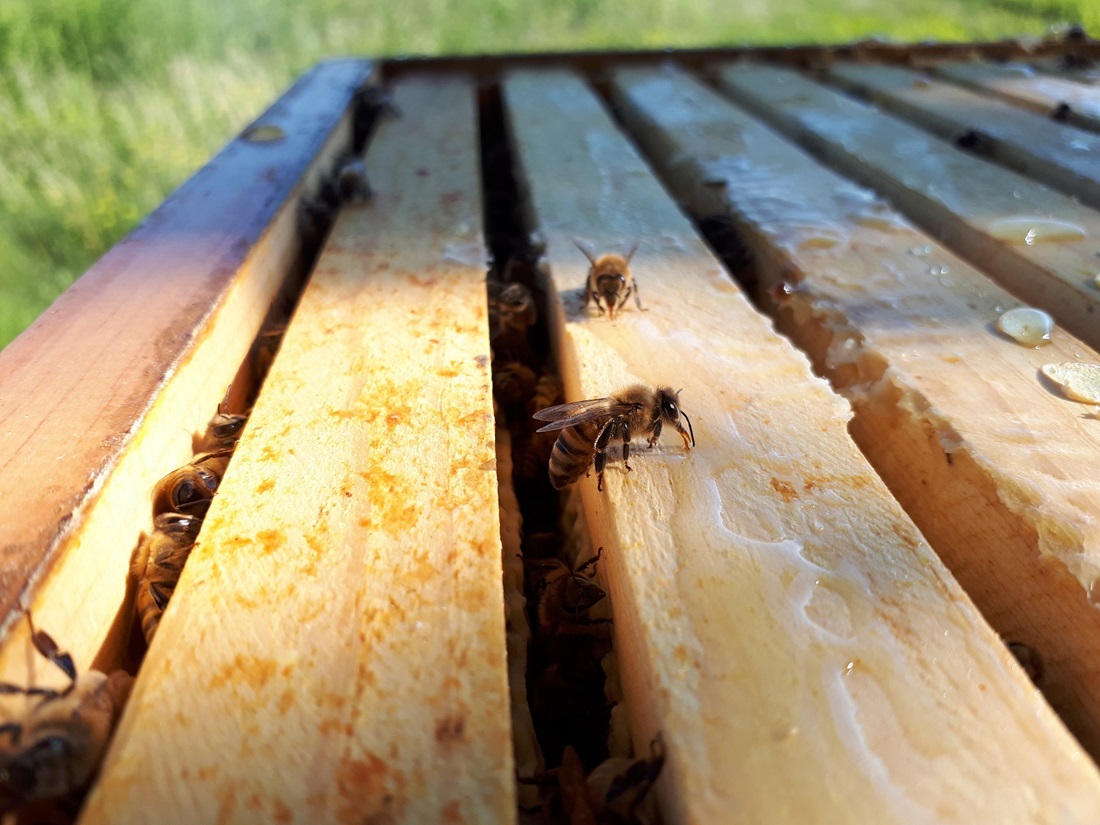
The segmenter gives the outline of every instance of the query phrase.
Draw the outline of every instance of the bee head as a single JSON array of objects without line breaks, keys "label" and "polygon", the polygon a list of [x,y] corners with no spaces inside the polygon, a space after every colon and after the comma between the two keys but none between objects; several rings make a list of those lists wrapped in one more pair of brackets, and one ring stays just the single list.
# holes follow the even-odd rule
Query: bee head
[{"label": "bee head", "polygon": [[[694,447],[695,443],[692,426],[689,418],[679,407],[678,391],[674,391],[669,387],[660,387],[657,392],[657,409],[658,415],[662,420],[675,428],[684,438],[686,447],[690,433],[690,446]],[[680,421],[681,416],[687,423],[687,431]]]},{"label": "bee head", "polygon": [[69,763],[73,750],[72,743],[65,737],[58,735],[48,735],[19,750],[12,758],[0,764],[0,806],[7,810],[30,800],[57,797],[69,791]]}]

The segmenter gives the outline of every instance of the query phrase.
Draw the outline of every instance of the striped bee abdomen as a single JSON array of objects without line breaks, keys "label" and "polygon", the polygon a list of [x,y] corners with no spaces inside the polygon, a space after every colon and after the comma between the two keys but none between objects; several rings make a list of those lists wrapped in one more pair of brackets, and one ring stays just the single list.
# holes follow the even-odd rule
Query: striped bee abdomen
[{"label": "striped bee abdomen", "polygon": [[595,453],[594,443],[604,421],[588,421],[562,430],[553,447],[549,462],[549,470],[550,480],[554,488],[559,490],[575,482],[585,475],[592,463]]}]

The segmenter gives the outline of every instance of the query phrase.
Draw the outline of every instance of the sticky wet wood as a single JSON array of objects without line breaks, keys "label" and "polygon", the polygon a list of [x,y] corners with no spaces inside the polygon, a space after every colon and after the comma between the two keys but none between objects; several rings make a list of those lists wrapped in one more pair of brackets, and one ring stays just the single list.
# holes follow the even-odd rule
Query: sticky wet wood
[{"label": "sticky wet wood", "polygon": [[1043,71],[1038,71],[1025,63],[1006,64],[972,61],[944,61],[931,63],[928,68],[939,76],[973,88],[983,94],[993,93],[1001,98],[1040,114],[1083,129],[1100,132],[1100,88],[1066,77],[1058,77]]},{"label": "sticky wet wood", "polygon": [[305,75],[256,122],[281,127],[285,138],[260,145],[238,137],[63,294],[39,320],[0,353],[0,469],[11,482],[0,499],[0,619],[8,633],[0,658],[0,679],[23,685],[29,677],[47,676],[49,668],[28,673],[28,635],[17,606],[32,607],[37,620],[86,668],[100,649],[123,600],[128,559],[141,530],[151,528],[150,497],[156,481],[191,458],[191,433],[202,430],[223,396],[300,251],[296,202],[351,139],[350,104],[355,90],[372,68],[363,60],[323,63]]},{"label": "sticky wet wood", "polygon": [[[1100,694],[1096,689],[1096,658],[1100,651],[1100,611],[1089,602],[1100,568],[1100,487],[1091,468],[1100,466],[1100,447],[1079,406],[1050,391],[1037,376],[1041,364],[1066,358],[1100,361],[1100,355],[1059,329],[1051,345],[1029,349],[994,331],[997,305],[1011,305],[1012,298],[876,200],[805,155],[715,93],[680,73],[622,72],[616,78],[617,101],[676,192],[697,215],[727,215],[752,252],[762,301],[787,284],[778,309],[778,324],[854,404],[853,435],[976,604],[1005,639],[1024,642],[1040,653],[1046,671],[1040,686],[1093,756],[1100,754]],[[986,731],[989,716],[970,717],[982,692],[1001,677],[981,674],[981,667],[971,673],[980,695],[951,691],[944,704],[982,740],[980,761],[989,760],[983,788],[969,788],[967,797],[997,796],[985,804],[1007,806],[994,819],[1026,822],[1026,804],[1011,797],[1025,780],[1056,799],[1083,802],[1097,794],[1096,775],[1035,696],[1007,703],[993,714],[1001,723],[996,735]],[[1061,778],[1036,779],[1051,767]],[[984,627],[982,644],[997,644]]]},{"label": "sticky wet wood", "polygon": [[367,206],[343,210],[286,334],[282,348],[152,647],[83,823],[144,821],[150,809],[169,822],[512,822],[515,816],[494,440],[474,88],[460,76],[400,80],[393,93],[402,117],[382,124],[365,159],[375,196]]},{"label": "sticky wet wood", "polygon": [[[1040,184],[954,147],[915,127],[789,71],[765,66],[739,65],[723,68],[718,75],[724,92],[848,176],[888,197],[908,218],[998,280],[1001,285],[1026,302],[1043,306],[1060,324],[1095,347],[1100,346],[1100,293],[1093,282],[1100,248],[1100,219],[1095,212]],[[1028,231],[1033,227],[1046,233],[1038,242],[1027,243]]]},{"label": "sticky wet wood", "polygon": [[900,115],[946,140],[988,156],[1006,166],[1094,207],[1100,206],[1100,136],[1059,122],[1050,117],[1056,106],[1042,114],[1026,110],[995,98],[987,92],[983,94],[905,68],[836,63],[828,68],[827,75],[831,81],[868,99],[884,109]]},{"label": "sticky wet wood", "polygon": [[[551,317],[568,399],[599,397],[635,380],[682,386],[681,403],[693,420],[698,447],[688,455],[674,433],[653,453],[640,447],[631,472],[610,471],[602,494],[591,477],[579,484],[594,543],[604,547],[601,569],[614,604],[616,649],[637,752],[659,731],[669,752],[657,789],[666,821],[711,823],[737,817],[761,822],[972,821],[975,815],[1021,823],[1054,805],[1086,820],[1100,799],[1099,777],[874,473],[845,431],[850,412],[739,292],[589,90],[573,74],[546,71],[508,73],[503,88],[518,164],[530,195],[531,226],[545,241]],[[581,308],[580,290],[588,266],[573,239],[604,252],[641,244],[632,264],[648,312],[630,308],[613,322]],[[664,100],[670,118],[683,117],[684,105]]]}]

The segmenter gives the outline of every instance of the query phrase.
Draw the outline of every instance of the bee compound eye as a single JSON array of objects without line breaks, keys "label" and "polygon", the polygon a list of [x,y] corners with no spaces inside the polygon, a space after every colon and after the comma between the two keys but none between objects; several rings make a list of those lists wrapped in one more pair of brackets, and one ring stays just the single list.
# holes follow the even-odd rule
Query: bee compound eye
[{"label": "bee compound eye", "polygon": [[174,498],[177,504],[184,504],[193,501],[196,497],[196,488],[192,481],[188,480],[184,480],[177,485],[174,491]]}]

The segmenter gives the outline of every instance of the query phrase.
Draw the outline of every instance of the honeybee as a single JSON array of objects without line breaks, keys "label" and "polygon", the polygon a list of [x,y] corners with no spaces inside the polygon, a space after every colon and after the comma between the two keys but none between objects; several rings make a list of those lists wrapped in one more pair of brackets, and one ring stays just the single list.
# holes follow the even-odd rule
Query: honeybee
[{"label": "honeybee", "polygon": [[156,517],[154,531],[148,535],[143,533],[131,557],[130,572],[136,584],[136,607],[146,644],[150,643],[157,630],[162,615],[173,593],[182,570],[196,541],[202,522],[201,517],[185,515],[180,513],[164,513]]},{"label": "honeybee", "polygon": [[[561,404],[534,413],[535,420],[552,422],[540,428],[537,432],[561,430],[550,456],[549,467],[550,480],[555,489],[561,489],[589,473],[590,466],[594,463],[597,474],[598,490],[602,491],[608,446],[613,438],[621,439],[623,447],[623,460],[628,472],[632,469],[628,463],[632,433],[648,433],[647,443],[650,448],[655,447],[665,423],[675,428],[682,436],[686,450],[695,444],[690,419],[679,408],[678,392],[666,386],[654,389],[644,384],[634,384],[609,397]],[[689,426],[686,431],[680,420],[681,414]]]},{"label": "honeybee", "polygon": [[37,651],[63,671],[70,679],[70,685],[62,691],[42,688],[25,688],[0,683],[0,693],[24,693],[33,703],[23,719],[0,724],[0,813],[7,813],[34,801],[51,800],[63,801],[86,788],[98,768],[114,726],[129,695],[134,678],[120,670],[108,675],[98,671],[88,671],[78,678],[71,656],[60,651],[56,643],[46,632],[35,630],[32,623],[32,641]]},{"label": "honeybee", "polygon": [[509,416],[517,411],[521,416],[524,409],[524,402],[534,392],[537,380],[535,372],[520,362],[510,361],[493,370],[493,392],[498,402]]},{"label": "honeybee", "polygon": [[487,287],[488,291],[488,313],[491,341],[508,334],[525,336],[528,328],[534,324],[537,319],[537,311],[532,294],[527,287],[519,283],[510,283],[504,284],[489,282]]},{"label": "honeybee", "polygon": [[153,494],[153,518],[162,514],[175,513],[197,516],[205,514],[228,465],[233,449],[222,449],[197,456],[191,463],[168,474],[156,484]]},{"label": "honeybee", "polygon": [[301,197],[298,215],[299,227],[307,243],[318,243],[328,230],[338,210],[344,205],[363,205],[370,199],[372,192],[367,176],[365,162],[360,158],[343,154],[336,160],[331,172],[321,183],[315,197]]},{"label": "honeybee", "polygon": [[365,162],[361,157],[351,157],[340,160],[335,171],[333,184],[338,203],[342,205],[362,205],[368,202],[372,194],[372,190],[369,183]]},{"label": "honeybee", "polygon": [[659,733],[650,744],[651,752],[649,758],[630,759],[622,758],[612,758],[603,762],[590,773],[586,782],[591,807],[599,822],[634,823],[640,825],[658,822],[658,816],[655,801],[649,794],[659,775],[665,760],[665,750],[662,738]]},{"label": "honeybee", "polygon": [[528,402],[527,412],[533,416],[535,412],[559,404],[563,401],[564,391],[561,380],[558,375],[552,372],[546,372],[539,376],[533,395]]},{"label": "honeybee", "polygon": [[216,415],[211,418],[203,435],[193,440],[193,450],[198,454],[217,451],[221,449],[234,447],[248,418],[248,413],[231,414],[228,405],[231,386],[226,392],[224,399],[218,406]]},{"label": "honeybee", "polygon": [[591,577],[595,575],[596,566],[604,549],[600,547],[597,555],[573,572],[564,562],[554,559],[533,562],[530,566],[539,567],[547,571],[536,583],[534,589],[537,602],[537,616],[541,637],[548,640],[577,629],[580,625],[611,624],[611,619],[591,618],[587,615],[593,607],[605,598],[606,594]]},{"label": "honeybee", "polygon": [[1044,668],[1042,660],[1037,651],[1022,642],[1008,641],[1006,645],[1021,667],[1031,680],[1033,684],[1038,685],[1042,680],[1044,673]]},{"label": "honeybee", "polygon": [[643,759],[612,758],[600,763],[586,778],[584,764],[575,746],[568,745],[563,749],[560,767],[524,781],[551,789],[556,783],[560,798],[561,812],[570,825],[653,825],[660,820],[655,801],[649,794],[661,771],[666,756],[660,734],[651,742],[651,756]]},{"label": "honeybee", "polygon": [[637,242],[625,257],[617,254],[606,254],[598,256],[575,240],[575,244],[591,263],[588,275],[583,306],[587,307],[590,301],[594,301],[602,316],[606,310],[611,320],[615,318],[616,311],[624,306],[628,298],[633,295],[639,310],[644,310],[641,304],[637,283],[632,274],[629,264],[638,247]]}]

